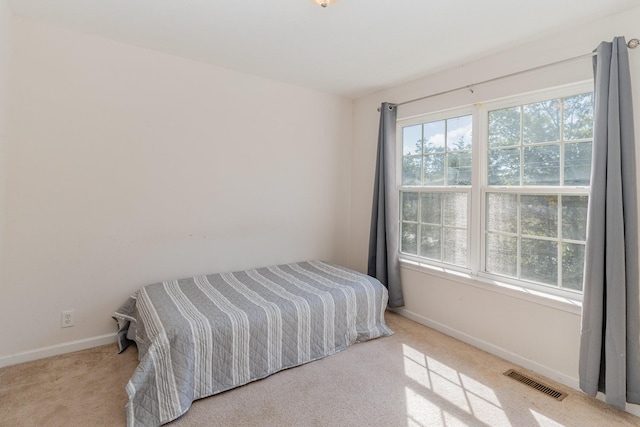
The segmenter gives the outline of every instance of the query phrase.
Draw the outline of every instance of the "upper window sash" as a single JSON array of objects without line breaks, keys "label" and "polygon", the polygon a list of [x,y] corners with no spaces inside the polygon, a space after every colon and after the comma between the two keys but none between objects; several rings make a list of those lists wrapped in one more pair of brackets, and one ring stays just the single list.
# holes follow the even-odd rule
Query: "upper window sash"
[{"label": "upper window sash", "polygon": [[[433,153],[417,152],[417,150],[411,155],[416,157],[426,155],[427,157],[445,155],[451,155],[463,158],[462,161],[467,160],[467,153],[471,163],[475,154],[475,136],[476,128],[475,124],[476,118],[474,114],[475,110],[472,106],[465,107],[441,111],[409,118],[397,120],[396,129],[396,140],[398,141],[396,149],[396,182],[398,188],[416,188],[425,187],[434,188],[443,187],[447,188],[460,186],[469,187],[473,180],[472,173],[474,169],[472,163],[468,165],[470,170],[469,175],[469,184],[465,183],[461,185],[459,181],[452,180],[445,175],[443,178],[444,182],[439,183],[427,180],[425,184],[421,178],[419,183],[403,184],[403,162],[405,158],[405,148],[409,149],[408,145],[413,145],[411,142],[407,143],[403,143],[403,134],[405,129],[418,125],[434,123],[433,132],[438,132],[436,123],[444,121],[467,116],[471,116],[474,124],[472,131],[474,136],[468,143],[468,146],[452,149],[449,144],[445,150],[444,143],[446,133],[435,138],[442,138],[442,150]],[[434,137],[434,134],[429,135],[427,130],[426,134],[421,132],[420,139],[427,137]],[[444,169],[444,174],[446,174],[447,166],[443,165]],[[421,164],[420,176],[422,179],[422,162]],[[448,136],[452,136],[451,131]],[[467,143],[466,139],[463,145]]]},{"label": "upper window sash", "polygon": [[[479,131],[475,134],[478,139],[478,156],[476,165],[478,166],[478,178],[475,182],[478,186],[500,187],[509,185],[488,182],[489,152],[489,114],[493,111],[502,110],[520,106],[533,104],[552,99],[563,98],[569,98],[579,94],[593,92],[593,82],[589,80],[540,91],[512,96],[500,99],[478,104],[478,121]],[[563,183],[564,173],[558,185],[544,185],[528,184],[520,182],[517,186],[524,188],[529,187],[560,187],[567,188],[571,187],[588,188],[589,185]],[[559,141],[550,141],[531,144],[527,144],[527,147],[540,147],[561,142]],[[591,138],[575,139],[562,141],[563,144],[572,144],[593,140]],[[514,144],[513,148],[520,147],[520,143]],[[564,157],[564,151],[559,154]]]}]

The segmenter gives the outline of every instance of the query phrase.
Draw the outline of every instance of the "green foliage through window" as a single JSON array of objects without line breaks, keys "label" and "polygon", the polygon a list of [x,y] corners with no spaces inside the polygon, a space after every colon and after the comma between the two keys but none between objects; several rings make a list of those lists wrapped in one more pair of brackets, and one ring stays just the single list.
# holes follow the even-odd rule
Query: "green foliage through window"
[{"label": "green foliage through window", "polygon": [[[487,181],[489,186],[507,187],[500,192],[487,192],[485,203],[486,214],[485,229],[485,272],[575,291],[581,291],[584,265],[584,251],[586,236],[586,217],[591,164],[591,150],[593,134],[593,93],[585,93],[573,96],[557,98],[488,112],[488,130]],[[528,186],[545,187],[549,194],[533,194],[520,190]],[[582,192],[574,187],[584,187]],[[573,187],[570,193],[565,187]]]},{"label": "green foliage through window", "polygon": [[488,112],[489,125],[488,140],[488,185],[495,185],[583,186],[589,185],[593,120],[593,99],[592,92],[570,97],[560,98]]},{"label": "green foliage through window", "polygon": [[402,139],[403,154],[402,163],[402,186],[471,186],[472,154],[472,115],[468,115],[410,126],[403,128]]},{"label": "green foliage through window", "polygon": [[[586,231],[586,221],[591,168],[593,129],[593,92],[579,93],[590,89],[582,83],[571,88],[552,89],[548,96],[526,95],[516,98],[458,110],[447,117],[440,113],[431,116],[434,120],[415,118],[405,120],[408,125],[400,126],[401,172],[399,176],[400,214],[400,253],[440,266],[444,264],[475,274],[538,289],[554,288],[553,292],[563,295],[582,292]],[[473,118],[480,118],[481,135],[473,135]],[[474,159],[474,153],[480,154],[480,159]],[[482,174],[473,170],[478,165]]]},{"label": "green foliage through window", "polygon": [[486,235],[485,240],[486,272],[577,291],[582,289],[588,196],[583,196],[551,194],[525,194],[498,192],[487,192],[486,197]]},{"label": "green foliage through window", "polygon": [[401,252],[407,254],[414,255],[444,263],[465,267],[467,263],[467,222],[468,192],[403,192],[401,194]]}]

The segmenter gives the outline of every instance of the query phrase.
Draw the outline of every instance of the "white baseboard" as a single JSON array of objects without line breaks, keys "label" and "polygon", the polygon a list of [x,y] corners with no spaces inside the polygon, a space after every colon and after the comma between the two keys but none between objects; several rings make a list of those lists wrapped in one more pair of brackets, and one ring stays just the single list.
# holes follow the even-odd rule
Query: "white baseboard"
[{"label": "white baseboard", "polygon": [[579,380],[563,373],[550,368],[532,360],[523,357],[517,354],[498,346],[462,332],[440,323],[432,320],[403,308],[393,308],[391,310],[407,318],[436,330],[508,361],[523,367],[576,390],[579,390]]},{"label": "white baseboard", "polygon": [[117,333],[111,333],[99,336],[41,348],[24,352],[0,357],[0,368],[21,363],[32,361],[58,355],[92,348],[117,342]]}]

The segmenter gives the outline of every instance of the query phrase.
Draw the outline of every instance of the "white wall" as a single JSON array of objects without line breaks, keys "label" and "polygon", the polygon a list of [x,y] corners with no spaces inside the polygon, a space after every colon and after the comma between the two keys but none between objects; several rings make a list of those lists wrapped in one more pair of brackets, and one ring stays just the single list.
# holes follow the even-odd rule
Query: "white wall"
[{"label": "white wall", "polygon": [[[345,264],[347,255],[352,101],[99,38],[15,18],[11,129],[8,175],[8,201],[4,279],[0,292],[0,366],[111,340],[116,327],[110,315],[140,286],[160,280],[317,258]],[[76,309],[76,327],[60,329],[61,310]]]},{"label": "white wall", "polygon": [[2,284],[2,254],[4,251],[4,229],[6,209],[5,197],[6,195],[6,177],[7,161],[8,131],[9,121],[8,117],[9,111],[11,55],[13,35],[13,17],[6,0],[0,0],[0,287]]},{"label": "white wall", "polygon": [[[449,279],[406,267],[401,270],[406,304],[401,313],[571,386],[577,387],[580,322],[579,308],[559,304],[548,306],[535,299],[523,299],[511,294],[495,293],[496,289],[471,285],[467,282]],[[614,36],[623,35],[628,39],[639,37],[640,7],[628,12],[600,20],[588,26],[566,30],[548,38],[431,76],[383,91],[356,101],[354,109],[354,137],[352,160],[351,223],[349,265],[364,272],[366,265],[368,233],[378,125],[377,107],[383,101],[400,102],[485,80],[517,71],[589,53],[602,41],[611,41]],[[591,59],[586,59],[474,87],[474,94],[467,90],[398,107],[398,117],[403,118],[584,80],[592,78]],[[630,52],[635,104],[635,121],[636,135],[640,133],[640,48]]]}]

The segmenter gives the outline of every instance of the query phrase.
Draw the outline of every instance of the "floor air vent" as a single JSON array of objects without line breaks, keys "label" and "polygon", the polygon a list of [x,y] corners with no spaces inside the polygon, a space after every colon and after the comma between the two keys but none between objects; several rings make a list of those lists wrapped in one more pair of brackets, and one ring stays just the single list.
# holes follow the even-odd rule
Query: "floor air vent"
[{"label": "floor air vent", "polygon": [[541,383],[527,376],[511,369],[504,373],[504,375],[509,377],[524,384],[541,392],[555,399],[560,401],[564,399],[567,395],[567,394],[548,386]]}]

